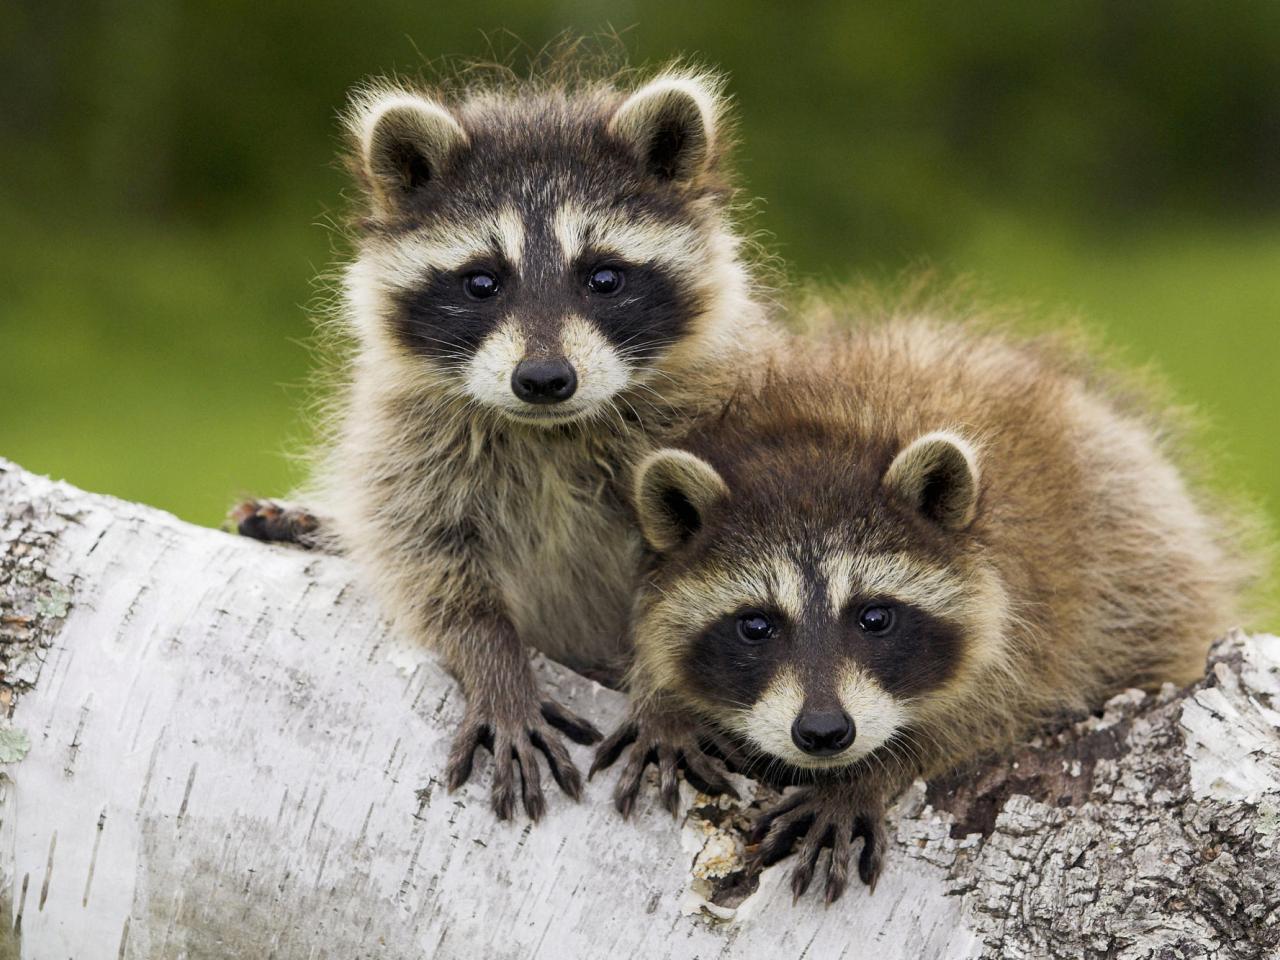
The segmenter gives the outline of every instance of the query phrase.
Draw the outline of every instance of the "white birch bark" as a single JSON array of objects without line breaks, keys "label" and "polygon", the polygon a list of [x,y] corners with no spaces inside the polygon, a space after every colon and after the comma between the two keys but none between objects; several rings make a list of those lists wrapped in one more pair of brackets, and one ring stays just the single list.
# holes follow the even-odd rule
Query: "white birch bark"
[{"label": "white birch bark", "polygon": [[[0,702],[12,715],[0,734],[0,957],[167,960],[207,958],[574,958],[578,957],[1211,958],[1274,958],[1280,941],[1280,638],[1236,634],[1217,644],[1205,681],[1186,691],[1119,696],[1106,712],[1001,761],[912,790],[893,813],[893,846],[875,895],[857,884],[829,910],[814,896],[792,905],[783,864],[765,871],[754,890],[735,873],[753,786],[745,781],[742,805],[700,803],[686,784],[679,823],[647,803],[633,822],[623,824],[609,803],[609,777],[591,784],[581,805],[549,793],[549,813],[539,825],[496,823],[488,808],[487,764],[457,795],[447,795],[439,779],[461,698],[430,655],[388,632],[345,560],[269,546],[181,523],[164,513],[46,481],[0,460]],[[623,697],[545,662],[539,669],[560,700],[607,728],[623,716]]]}]

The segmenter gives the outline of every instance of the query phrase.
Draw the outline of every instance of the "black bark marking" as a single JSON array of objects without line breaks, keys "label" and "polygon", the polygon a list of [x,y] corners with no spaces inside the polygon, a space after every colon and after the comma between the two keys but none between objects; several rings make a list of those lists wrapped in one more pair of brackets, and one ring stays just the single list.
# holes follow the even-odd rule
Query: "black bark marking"
[{"label": "black bark marking", "polygon": [[87,907],[95,871],[97,858],[101,839],[106,820],[105,808],[99,815],[86,881],[82,902],[82,907]]},{"label": "black bark marking", "polygon": [[38,905],[38,911],[42,911],[48,897],[56,847],[57,833],[55,830],[51,835],[45,876],[42,885]]},{"label": "black bark marking", "polygon": [[183,798],[177,815],[177,819],[180,825],[186,815],[198,767],[198,763],[193,763],[190,769],[186,784]]}]

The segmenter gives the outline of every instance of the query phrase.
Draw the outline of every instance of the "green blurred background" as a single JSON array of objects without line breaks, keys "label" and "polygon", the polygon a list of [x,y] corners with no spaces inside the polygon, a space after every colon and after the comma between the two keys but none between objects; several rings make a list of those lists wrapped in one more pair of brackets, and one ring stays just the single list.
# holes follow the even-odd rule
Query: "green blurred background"
[{"label": "green blurred background", "polygon": [[284,452],[305,439],[308,308],[316,276],[342,254],[342,239],[327,225],[343,211],[335,115],[354,80],[395,69],[415,74],[428,58],[513,53],[516,62],[561,32],[619,31],[633,61],[654,62],[684,52],[727,69],[741,119],[740,167],[750,195],[762,198],[754,225],[786,263],[791,280],[891,279],[905,266],[929,264],[944,276],[971,275],[988,296],[1032,302],[1036,315],[1081,314],[1135,363],[1154,363],[1211,420],[1219,474],[1280,516],[1280,458],[1275,441],[1280,375],[1280,2],[1171,2],[769,3],[753,0],[469,4],[131,0],[10,0],[0,22],[0,454],[95,490],[154,503],[200,523],[215,524],[239,492],[283,493],[300,475]]}]

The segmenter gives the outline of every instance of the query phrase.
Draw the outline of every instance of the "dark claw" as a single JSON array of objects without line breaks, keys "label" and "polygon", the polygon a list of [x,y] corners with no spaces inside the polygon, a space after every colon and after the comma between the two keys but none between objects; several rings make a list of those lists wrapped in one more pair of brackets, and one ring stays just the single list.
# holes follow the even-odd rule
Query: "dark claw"
[{"label": "dark claw", "polygon": [[449,791],[455,791],[469,779],[473,768],[474,755],[488,731],[483,725],[466,726],[454,737],[446,767],[446,784]]},{"label": "dark claw", "polygon": [[614,802],[615,808],[624,820],[628,819],[633,811],[637,797],[637,790],[633,789],[625,791],[619,789],[615,791]]},{"label": "dark claw", "polygon": [[692,765],[685,763],[685,778],[698,792],[710,796],[727,795],[734,799],[738,799],[736,792],[725,782],[713,777],[709,779],[701,775]]},{"label": "dark claw", "polygon": [[516,761],[511,741],[507,736],[499,734],[495,739],[495,747],[493,753],[492,807],[499,820],[509,820],[513,816],[515,804],[515,773]]},{"label": "dark claw", "polygon": [[679,782],[677,777],[676,756],[675,752],[669,748],[664,747],[659,749],[658,756],[660,795],[663,805],[674,818],[678,815],[679,807]]},{"label": "dark claw", "polygon": [[791,885],[794,903],[809,889],[817,864],[818,857],[821,851],[821,845],[806,841],[801,847],[797,855],[798,859],[791,876]]},{"label": "dark claw", "polygon": [[854,832],[863,837],[864,845],[859,858],[859,877],[868,886],[870,894],[874,892],[883,868],[883,852],[888,840],[883,825],[879,820],[866,817],[859,817]]},{"label": "dark claw", "polygon": [[634,808],[636,797],[636,791],[627,791],[617,788],[614,795],[614,804],[615,808],[624,820],[629,819],[630,815]]},{"label": "dark claw", "polygon": [[588,773],[588,779],[592,778],[597,772],[610,766],[618,759],[624,749],[636,740],[638,733],[638,725],[634,722],[626,722],[621,725],[611,734],[604,741],[598,748]]},{"label": "dark claw", "polygon": [[639,790],[639,783],[625,785],[619,782],[614,792],[614,802],[615,808],[624,820],[629,818],[634,809]]},{"label": "dark claw", "polygon": [[760,842],[757,857],[760,866],[765,867],[770,866],[782,859],[792,852],[798,839],[807,833],[815,818],[813,814],[803,814],[792,816],[785,816],[776,820]]},{"label": "dark claw", "polygon": [[862,881],[867,885],[869,894],[874,894],[883,868],[883,858],[874,845],[868,843],[865,847],[859,859],[859,875]]},{"label": "dark claw", "polygon": [[791,879],[791,886],[793,894],[793,903],[798,902],[799,898],[806,892],[811,882],[816,862],[816,854],[813,862],[798,864],[794,870]]},{"label": "dark claw", "polygon": [[578,744],[591,745],[601,740],[603,735],[600,730],[587,720],[576,715],[555,701],[548,700],[541,703],[541,713],[546,721]]},{"label": "dark claw", "polygon": [[647,753],[638,749],[633,749],[619,777],[614,794],[615,807],[624,819],[628,818],[633,810],[641,785],[645,768],[649,761]]},{"label": "dark claw", "polygon": [[838,826],[833,828],[830,860],[828,866],[827,878],[824,894],[824,902],[829,905],[842,896],[847,885],[852,839],[851,831]]},{"label": "dark claw", "polygon": [[818,825],[813,826],[802,843],[797,854],[798,862],[792,877],[793,899],[798,900],[809,888],[821,851],[829,844],[832,834],[832,825]]},{"label": "dark claw", "polygon": [[701,793],[713,796],[726,795],[736,800],[740,798],[732,785],[718,772],[714,769],[710,760],[694,752],[682,751],[681,755],[684,765],[686,779]]},{"label": "dark claw", "polygon": [[564,760],[553,767],[553,776],[565,794],[575,801],[580,801],[582,792],[582,781],[578,770],[566,753]]},{"label": "dark claw", "polygon": [[758,817],[753,825],[749,839],[750,844],[760,843],[770,831],[776,821],[784,819],[790,819],[788,815],[795,811],[809,799],[805,791],[798,791],[778,802],[775,806],[764,812]]},{"label": "dark claw", "polygon": [[564,744],[553,733],[545,737],[536,731],[530,734],[531,742],[546,758],[553,778],[562,791],[576,801],[580,800],[582,785],[580,775]]},{"label": "dark claw", "polygon": [[829,865],[826,886],[824,892],[824,904],[830,905],[843,896],[847,885],[847,864],[846,871],[838,873]]},{"label": "dark claw", "polygon": [[545,811],[545,800],[540,780],[540,770],[532,743],[526,743],[517,748],[516,754],[521,776],[522,798],[527,815],[534,821],[538,821]]}]

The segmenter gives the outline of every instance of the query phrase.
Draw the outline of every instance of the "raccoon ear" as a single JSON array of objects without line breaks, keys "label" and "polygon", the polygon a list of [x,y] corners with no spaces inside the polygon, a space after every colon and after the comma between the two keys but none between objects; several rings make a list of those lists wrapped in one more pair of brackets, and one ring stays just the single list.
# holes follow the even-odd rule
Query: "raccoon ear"
[{"label": "raccoon ear", "polygon": [[892,462],[883,480],[885,487],[906,501],[927,518],[948,529],[959,530],[967,528],[975,518],[979,487],[979,471],[976,452],[972,445],[959,435],[944,430],[919,437],[899,453]]},{"label": "raccoon ear", "polygon": [[652,453],[640,463],[636,473],[634,499],[642,533],[650,545],[659,552],[666,552],[685,542],[701,528],[706,511],[714,504],[728,496],[729,490],[719,473],[708,463],[695,455],[676,449],[664,449]]},{"label": "raccoon ear", "polygon": [[348,123],[358,144],[362,170],[372,187],[375,203],[383,213],[394,212],[416,191],[437,178],[454,152],[468,144],[467,134],[453,116],[442,106],[420,96],[402,91],[384,91],[355,101]]},{"label": "raccoon ear", "polygon": [[710,163],[715,143],[719,99],[716,84],[708,78],[696,75],[668,75],[654,80],[634,93],[618,107],[609,124],[609,132],[627,144],[638,158],[645,172],[666,181],[688,182],[705,170]]}]

